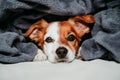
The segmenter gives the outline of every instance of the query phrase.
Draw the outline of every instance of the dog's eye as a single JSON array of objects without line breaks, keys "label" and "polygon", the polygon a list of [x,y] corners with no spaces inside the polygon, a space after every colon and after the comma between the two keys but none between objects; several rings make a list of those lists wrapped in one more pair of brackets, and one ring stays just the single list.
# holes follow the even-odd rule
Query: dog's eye
[{"label": "dog's eye", "polygon": [[44,40],[48,43],[55,41],[50,37],[48,37]]},{"label": "dog's eye", "polygon": [[74,41],[76,39],[74,35],[72,34],[68,36],[67,39],[69,41]]}]

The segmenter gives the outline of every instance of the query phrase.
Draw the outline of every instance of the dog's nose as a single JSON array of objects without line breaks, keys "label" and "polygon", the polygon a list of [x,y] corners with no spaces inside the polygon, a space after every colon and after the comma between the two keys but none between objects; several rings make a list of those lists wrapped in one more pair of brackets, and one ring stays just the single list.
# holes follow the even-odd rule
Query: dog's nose
[{"label": "dog's nose", "polygon": [[68,51],[65,47],[59,47],[56,51],[56,53],[59,58],[63,58],[67,55]]}]

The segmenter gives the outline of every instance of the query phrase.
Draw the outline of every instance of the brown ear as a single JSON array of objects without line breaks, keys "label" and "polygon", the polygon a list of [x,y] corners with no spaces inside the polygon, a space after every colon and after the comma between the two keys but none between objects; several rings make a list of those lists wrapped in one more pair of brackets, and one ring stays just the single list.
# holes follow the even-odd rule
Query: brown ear
[{"label": "brown ear", "polygon": [[87,33],[91,32],[90,31],[90,28],[87,26],[78,22],[76,22],[75,25],[75,29],[77,32],[80,38]]},{"label": "brown ear", "polygon": [[26,33],[22,35],[25,37],[28,37],[32,40],[38,42],[40,43],[37,45],[42,46],[41,44],[43,43],[43,40],[42,40],[46,30],[48,26],[48,23],[44,20],[43,19],[39,21],[30,26],[30,27]]},{"label": "brown ear", "polygon": [[90,30],[88,26],[90,26],[87,24],[92,23],[94,23],[94,17],[91,15],[85,15],[81,16],[77,16],[68,20],[69,22],[75,26],[76,27],[74,27],[79,36],[80,37],[81,37],[85,34],[89,32]]},{"label": "brown ear", "polygon": [[44,20],[43,19],[31,25],[30,27],[25,34],[23,34],[24,37],[28,37],[35,29],[39,30],[47,26],[49,24]]},{"label": "brown ear", "polygon": [[95,21],[94,16],[92,15],[83,15],[81,16],[77,16],[73,18],[75,22],[76,21],[82,21],[86,23],[94,23]]}]

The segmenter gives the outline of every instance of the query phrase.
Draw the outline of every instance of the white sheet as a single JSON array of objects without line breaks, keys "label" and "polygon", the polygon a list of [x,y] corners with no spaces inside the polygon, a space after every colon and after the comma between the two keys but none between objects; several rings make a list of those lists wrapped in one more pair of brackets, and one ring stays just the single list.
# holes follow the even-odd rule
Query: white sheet
[{"label": "white sheet", "polygon": [[85,61],[76,60],[71,63],[61,63],[53,64],[46,61],[40,62],[27,62],[15,64],[11,64],[7,65],[0,64],[0,80],[120,80],[120,64],[113,62],[100,60],[86,61]]}]

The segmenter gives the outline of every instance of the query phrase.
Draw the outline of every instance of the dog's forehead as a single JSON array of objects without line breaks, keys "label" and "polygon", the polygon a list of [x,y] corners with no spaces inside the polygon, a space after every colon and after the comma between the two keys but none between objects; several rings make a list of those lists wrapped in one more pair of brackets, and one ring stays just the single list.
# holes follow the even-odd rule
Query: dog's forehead
[{"label": "dog's forehead", "polygon": [[54,22],[50,23],[46,31],[45,38],[47,37],[51,37],[57,40],[59,39],[59,33],[58,35],[59,31],[59,22]]},{"label": "dog's forehead", "polygon": [[66,33],[72,32],[73,27],[74,26],[68,23],[70,22],[64,21],[60,22],[54,22],[50,23],[46,31],[45,38],[47,37],[51,37],[56,39],[60,39],[59,38],[62,34],[63,36],[65,32]]},{"label": "dog's forehead", "polygon": [[70,22],[68,21],[61,21],[63,22],[59,22],[60,30],[60,34],[62,34],[66,33],[67,34],[73,32],[74,28],[74,25],[70,24]]}]

